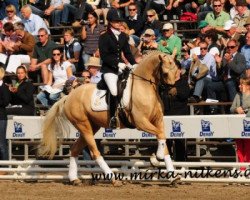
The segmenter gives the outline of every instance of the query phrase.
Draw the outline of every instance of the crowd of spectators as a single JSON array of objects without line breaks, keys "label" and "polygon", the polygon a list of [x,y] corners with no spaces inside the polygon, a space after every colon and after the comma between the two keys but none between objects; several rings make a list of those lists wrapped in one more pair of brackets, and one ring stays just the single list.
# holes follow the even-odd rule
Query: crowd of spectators
[{"label": "crowd of spectators", "polygon": [[[188,78],[188,82],[190,89],[189,102],[197,102],[207,98],[229,101],[233,101],[238,89],[238,82],[240,78],[250,67],[250,0],[209,0],[205,1],[175,0],[166,1],[160,0],[141,1],[137,0],[78,0],[53,0],[49,1],[37,0],[29,0],[28,4],[20,6],[16,0],[8,1],[0,1],[0,18],[1,22],[0,45],[0,60],[7,74],[17,74],[16,83],[11,82],[9,88],[12,99],[10,103],[20,108],[24,108],[26,104],[31,108],[35,107],[31,102],[35,90],[30,85],[30,79],[38,83],[40,78],[43,85],[37,98],[46,106],[52,105],[59,97],[63,90],[61,86],[68,80],[75,80],[73,76],[81,76],[88,81],[96,83],[100,80],[101,75],[99,71],[102,61],[93,60],[100,57],[98,43],[99,38],[106,30],[108,22],[106,18],[109,9],[116,9],[125,21],[120,23],[120,31],[126,34],[133,55],[137,64],[149,50],[158,50],[171,56],[178,62]],[[174,27],[174,23],[170,19],[180,20],[183,14],[191,13],[197,17],[197,34],[193,34],[188,40],[180,36]],[[67,25],[71,25],[80,29],[65,28],[61,41],[53,41],[53,35],[49,27],[60,27]],[[216,107],[211,107],[211,114],[217,113]],[[121,62],[129,64],[124,55]],[[30,89],[20,92],[24,86]],[[94,62],[98,65],[89,65]],[[76,30],[80,37],[76,34]],[[36,112],[28,112],[32,114]]]}]

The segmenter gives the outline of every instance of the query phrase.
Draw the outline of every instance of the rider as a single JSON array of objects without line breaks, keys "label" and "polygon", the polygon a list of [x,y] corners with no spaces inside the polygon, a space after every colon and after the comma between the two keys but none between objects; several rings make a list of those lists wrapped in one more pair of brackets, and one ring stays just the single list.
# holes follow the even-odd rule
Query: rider
[{"label": "rider", "polygon": [[[117,97],[117,89],[118,73],[125,69],[127,67],[133,67],[136,63],[134,58],[130,50],[128,42],[128,38],[126,34],[120,31],[120,25],[123,20],[119,13],[116,9],[110,9],[107,14],[108,26],[106,32],[100,36],[99,41],[99,50],[101,58],[103,62],[102,66],[101,71],[104,75],[104,79],[111,93],[109,105],[110,105],[110,128],[115,129],[117,124],[117,119],[115,115],[118,104]],[[123,60],[122,55],[130,63],[126,65]]]}]

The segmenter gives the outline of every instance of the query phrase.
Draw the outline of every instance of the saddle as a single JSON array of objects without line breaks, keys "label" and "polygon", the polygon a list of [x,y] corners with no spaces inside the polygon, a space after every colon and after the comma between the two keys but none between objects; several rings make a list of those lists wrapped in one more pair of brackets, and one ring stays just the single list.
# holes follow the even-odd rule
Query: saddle
[{"label": "saddle", "polygon": [[[130,70],[127,68],[126,67],[123,71],[123,73],[118,75],[117,91],[118,91],[117,97],[120,104],[120,102],[123,96],[123,93],[126,87],[128,78],[130,73]],[[110,94],[109,88],[108,87],[104,79],[103,75],[102,74],[102,78],[97,84],[97,89],[101,90],[105,90],[107,91],[106,96],[106,101],[108,104],[108,98]]]},{"label": "saddle", "polygon": [[[123,69],[123,73],[118,75],[118,79],[117,88],[118,92],[117,96],[118,104],[118,116],[120,120],[126,127],[131,128],[135,128],[129,121],[124,110],[125,107],[129,104],[130,96],[130,84],[127,84],[129,79],[130,71],[127,67],[124,71]],[[94,93],[92,97],[92,109],[98,111],[104,110],[108,110],[108,107],[111,93],[110,92],[102,74],[102,78],[101,80],[97,85],[97,89]],[[103,105],[102,101],[103,101],[104,98],[105,100],[106,105]],[[95,105],[99,106],[99,109],[96,109]]]}]

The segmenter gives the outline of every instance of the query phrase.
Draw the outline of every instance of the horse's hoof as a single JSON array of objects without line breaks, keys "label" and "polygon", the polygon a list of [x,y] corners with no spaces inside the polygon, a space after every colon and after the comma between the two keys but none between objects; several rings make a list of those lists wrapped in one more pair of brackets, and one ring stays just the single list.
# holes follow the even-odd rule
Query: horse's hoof
[{"label": "horse's hoof", "polygon": [[82,185],[82,181],[80,179],[76,179],[70,182],[70,184],[74,186],[78,186]]},{"label": "horse's hoof", "polygon": [[120,187],[124,185],[125,184],[121,181],[116,180],[112,181],[113,186],[116,187]]},{"label": "horse's hoof", "polygon": [[154,153],[150,158],[150,162],[152,166],[156,167],[160,167],[160,162],[156,157]]},{"label": "horse's hoof", "polygon": [[170,184],[173,185],[181,184],[182,180],[181,182],[181,177],[182,176],[178,175],[175,177],[170,179]]}]

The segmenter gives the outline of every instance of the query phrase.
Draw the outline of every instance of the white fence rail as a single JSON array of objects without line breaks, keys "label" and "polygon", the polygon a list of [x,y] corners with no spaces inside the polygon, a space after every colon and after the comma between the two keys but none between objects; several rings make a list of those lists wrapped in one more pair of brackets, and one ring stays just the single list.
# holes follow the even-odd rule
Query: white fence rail
[{"label": "white fence rail", "polygon": [[[207,162],[174,162],[174,166],[182,169],[175,171],[182,177],[181,180],[185,182],[224,182],[231,183],[229,182],[240,183],[250,183],[250,171],[247,170],[244,174],[237,169],[242,166],[249,166],[250,163],[225,163],[217,162],[219,163]],[[28,160],[26,161],[0,161],[0,165],[7,167],[3,168],[0,168],[0,171],[8,172],[8,175],[0,175],[0,179],[5,180],[41,180],[64,181],[68,180],[67,174],[69,161],[55,161],[33,160]],[[117,179],[124,181],[128,180],[133,181],[168,181],[165,168],[164,167],[164,163],[161,163],[161,170],[156,168],[152,168],[149,162],[141,161],[110,161],[106,162],[112,167],[113,172],[119,175]],[[94,177],[90,174],[103,174],[99,167],[91,168],[82,167],[88,165],[95,165],[95,162],[91,161],[79,161],[79,177],[82,179],[91,179]]]}]

